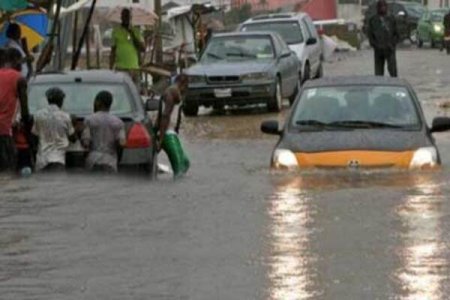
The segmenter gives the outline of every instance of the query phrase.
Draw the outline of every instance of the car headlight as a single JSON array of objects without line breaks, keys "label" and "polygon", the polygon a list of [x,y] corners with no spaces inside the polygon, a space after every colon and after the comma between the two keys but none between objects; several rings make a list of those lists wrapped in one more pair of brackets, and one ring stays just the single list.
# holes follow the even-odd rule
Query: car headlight
[{"label": "car headlight", "polygon": [[441,25],[437,24],[436,23],[433,27],[434,31],[436,32],[440,32],[444,29],[443,28]]},{"label": "car headlight", "polygon": [[283,149],[278,149],[274,151],[273,160],[273,166],[276,168],[285,168],[292,169],[298,167],[298,163],[297,159],[295,155],[292,151]]},{"label": "car headlight", "polygon": [[266,72],[259,72],[255,73],[249,73],[242,76],[242,80],[267,80],[271,78],[270,74]]},{"label": "car headlight", "polygon": [[205,83],[205,76],[192,75],[187,78],[189,78],[189,82],[190,84],[194,84]]},{"label": "car headlight", "polygon": [[419,148],[414,154],[410,164],[410,168],[424,168],[433,167],[437,165],[438,163],[438,156],[437,151],[435,147],[425,147],[423,148]]}]

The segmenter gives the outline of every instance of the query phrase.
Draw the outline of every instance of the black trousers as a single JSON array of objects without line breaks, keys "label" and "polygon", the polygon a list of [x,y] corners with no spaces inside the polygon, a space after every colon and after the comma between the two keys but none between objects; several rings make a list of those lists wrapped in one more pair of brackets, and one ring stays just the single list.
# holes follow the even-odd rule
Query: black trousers
[{"label": "black trousers", "polygon": [[385,63],[387,62],[387,66],[389,73],[391,77],[396,77],[398,76],[397,67],[396,54],[396,50],[394,49],[375,49],[374,51],[375,71],[375,75],[378,76],[384,76],[385,67]]},{"label": "black trousers", "polygon": [[16,169],[17,152],[13,138],[10,136],[0,136],[0,172],[14,172]]}]

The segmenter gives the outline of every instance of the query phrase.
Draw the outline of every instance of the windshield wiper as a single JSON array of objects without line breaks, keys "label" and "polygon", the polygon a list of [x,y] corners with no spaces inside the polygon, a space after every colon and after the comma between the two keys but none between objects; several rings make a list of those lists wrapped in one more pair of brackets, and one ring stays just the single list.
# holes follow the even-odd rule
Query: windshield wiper
[{"label": "windshield wiper", "polygon": [[371,121],[353,120],[345,120],[343,121],[336,121],[328,124],[326,125],[333,126],[345,127],[354,128],[405,128],[402,126],[393,124],[378,122]]},{"label": "windshield wiper", "polygon": [[257,58],[257,56],[252,54],[249,54],[241,52],[242,53],[227,53],[226,56],[229,57],[238,57],[253,58]]},{"label": "windshield wiper", "polygon": [[220,56],[213,53],[206,53],[207,56],[220,60],[223,60],[224,58]]},{"label": "windshield wiper", "polygon": [[314,126],[325,127],[329,125],[328,123],[323,122],[316,120],[300,120],[296,122],[297,125]]}]

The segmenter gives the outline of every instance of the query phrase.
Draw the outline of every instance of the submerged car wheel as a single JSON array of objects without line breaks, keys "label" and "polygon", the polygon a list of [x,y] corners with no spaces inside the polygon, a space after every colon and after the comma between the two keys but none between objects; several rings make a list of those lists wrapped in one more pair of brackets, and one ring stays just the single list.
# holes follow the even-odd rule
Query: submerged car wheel
[{"label": "submerged car wheel", "polygon": [[307,62],[305,66],[304,75],[303,82],[305,82],[309,80],[310,78],[311,80],[311,71],[309,63]]},{"label": "submerged car wheel", "polygon": [[423,42],[419,37],[418,42],[417,46],[418,44],[418,48],[422,48],[423,46]]},{"label": "submerged car wheel", "polygon": [[269,101],[267,105],[269,111],[272,112],[277,112],[281,111],[282,105],[282,97],[281,82],[279,78],[278,77],[276,84],[274,94],[273,96]]},{"label": "submerged car wheel", "polygon": [[289,103],[292,107],[292,105],[295,101],[299,92],[301,89],[301,81],[302,83],[301,75],[300,75],[298,80],[297,85],[293,93],[289,98]]},{"label": "submerged car wheel", "polygon": [[142,167],[147,177],[152,180],[157,180],[158,170],[158,155],[155,150],[152,161],[146,164],[142,165]]},{"label": "submerged car wheel", "polygon": [[191,104],[193,103],[187,104],[189,103],[184,103],[183,106],[183,113],[187,116],[197,116],[199,111],[199,106],[196,104]]},{"label": "submerged car wheel", "polygon": [[316,75],[315,78],[318,79],[323,77],[323,65],[321,62]]}]

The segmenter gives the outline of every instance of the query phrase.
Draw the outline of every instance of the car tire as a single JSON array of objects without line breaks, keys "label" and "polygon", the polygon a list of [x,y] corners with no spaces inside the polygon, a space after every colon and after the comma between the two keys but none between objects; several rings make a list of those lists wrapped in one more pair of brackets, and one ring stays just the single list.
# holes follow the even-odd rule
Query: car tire
[{"label": "car tire", "polygon": [[280,112],[282,108],[282,104],[283,100],[282,93],[281,82],[280,78],[277,78],[277,81],[276,81],[274,94],[270,100],[268,101],[267,106],[269,112]]},{"label": "car tire", "polygon": [[423,46],[423,42],[419,37],[418,42],[418,48],[422,48]]},{"label": "car tire", "polygon": [[189,116],[190,116],[194,117],[198,115],[199,110],[199,106],[196,104],[191,104],[193,103],[187,104],[189,103],[184,103],[183,106],[183,111],[184,115]]},{"label": "car tire", "polygon": [[301,86],[302,78],[300,74],[299,77],[298,82],[293,94],[289,97],[289,103],[291,107],[293,103],[294,103],[297,97],[297,96],[301,89]]},{"label": "car tire", "polygon": [[323,77],[323,65],[321,62],[316,75],[315,78],[318,79]]},{"label": "car tire", "polygon": [[311,79],[311,71],[310,67],[309,62],[306,62],[304,73],[303,83]]},{"label": "car tire", "polygon": [[157,180],[158,174],[158,162],[156,150],[155,153],[153,155],[154,157],[151,162],[147,163],[142,166],[145,173],[148,178],[153,181],[156,180]]}]

